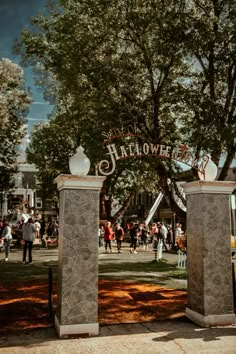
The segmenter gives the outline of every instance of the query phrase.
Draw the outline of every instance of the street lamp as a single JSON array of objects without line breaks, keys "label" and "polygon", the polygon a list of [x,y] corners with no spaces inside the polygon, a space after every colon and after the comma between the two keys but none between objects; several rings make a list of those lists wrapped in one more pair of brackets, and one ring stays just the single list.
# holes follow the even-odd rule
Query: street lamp
[{"label": "street lamp", "polygon": [[77,149],[75,154],[70,158],[69,163],[69,168],[72,175],[82,176],[80,177],[82,177],[87,175],[89,171],[90,167],[90,161],[83,151],[84,151],[83,147],[79,146]]}]

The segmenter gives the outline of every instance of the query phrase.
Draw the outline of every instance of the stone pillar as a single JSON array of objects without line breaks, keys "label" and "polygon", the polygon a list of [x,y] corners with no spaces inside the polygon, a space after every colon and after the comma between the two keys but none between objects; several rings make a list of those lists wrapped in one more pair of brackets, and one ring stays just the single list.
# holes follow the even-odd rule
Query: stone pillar
[{"label": "stone pillar", "polygon": [[70,175],[59,175],[55,180],[58,186],[60,193],[59,237],[59,262],[58,285],[58,301],[55,322],[56,329],[59,337],[67,337],[71,335],[85,334],[86,335],[96,335],[99,333],[98,314],[98,238],[99,216],[99,200],[100,190],[105,177],[91,176],[86,176],[82,177]]},{"label": "stone pillar", "polygon": [[184,187],[187,201],[187,260],[188,294],[188,302],[186,312],[186,316],[196,323],[204,327],[208,327],[222,325],[231,325],[235,323],[235,319],[233,303],[232,268],[230,237],[231,235],[231,219],[230,196],[236,187],[236,183],[216,181],[211,182],[205,181],[185,183]]}]

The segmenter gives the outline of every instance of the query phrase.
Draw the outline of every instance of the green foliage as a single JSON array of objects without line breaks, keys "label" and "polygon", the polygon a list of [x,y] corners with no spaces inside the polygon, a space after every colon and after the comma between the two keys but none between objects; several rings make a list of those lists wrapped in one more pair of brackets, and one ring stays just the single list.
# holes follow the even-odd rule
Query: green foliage
[{"label": "green foliage", "polygon": [[53,120],[49,123],[47,123],[36,125],[33,131],[31,142],[27,152],[28,160],[31,163],[35,164],[39,170],[38,175],[38,195],[42,198],[43,202],[57,197],[56,188],[54,181],[55,177],[61,173],[68,174],[69,172],[69,165],[68,160],[74,150],[74,143],[71,136],[71,127],[64,124],[61,126],[59,116],[57,120]]},{"label": "green foliage", "polygon": [[197,1],[193,1],[186,11],[186,22],[188,29],[185,33],[184,43],[195,66],[195,74],[190,82],[191,88],[191,94],[188,98],[190,107],[192,111],[191,128],[189,143],[197,149],[202,149],[210,153],[217,166],[222,153],[224,151],[226,159],[224,169],[226,170],[221,174],[220,179],[224,179],[227,174],[227,169],[232,161],[234,156],[235,150],[234,141],[236,130],[236,101],[235,97],[236,77],[236,47],[235,43],[236,27],[236,20],[235,1],[218,1],[208,0],[201,3]]},{"label": "green foliage", "polygon": [[6,191],[12,186],[12,179],[13,175],[16,170],[15,165],[16,159],[18,152],[19,145],[26,132],[25,131],[23,125],[25,121],[24,118],[27,112],[28,107],[30,103],[30,98],[24,87],[24,83],[23,70],[18,65],[13,63],[9,60],[3,58],[0,62],[0,188],[1,192]]},{"label": "green foliage", "polygon": [[[139,141],[170,145],[182,142],[190,146],[197,157],[204,152],[211,153],[214,161],[218,164],[223,151],[227,156],[220,178],[224,179],[235,152],[233,141],[235,134],[235,88],[236,82],[235,41],[236,15],[234,7],[235,1],[224,2],[216,0],[195,1],[171,0],[110,0],[73,0],[60,2],[60,6],[49,6],[49,16],[39,16],[32,20],[32,28],[25,30],[22,34],[19,49],[25,63],[36,64],[41,72],[39,79],[42,85],[47,84],[47,94],[53,95],[56,102],[54,121],[48,125],[59,129],[57,154],[61,162],[57,161],[56,152],[44,150],[47,169],[60,172],[66,171],[66,167],[61,160],[66,161],[66,154],[72,153],[80,142],[93,163],[91,172],[104,155],[102,132],[135,122],[142,133]],[[169,179],[174,183],[179,171],[174,162],[146,158],[145,162],[137,160],[119,161],[116,172],[106,179],[106,193],[118,196],[124,200],[130,191],[157,184],[162,190],[173,211],[180,215],[181,211],[173,199]],[[66,140],[69,139],[68,145],[60,139],[61,126],[65,127]],[[40,165],[35,154],[34,139],[31,160]],[[42,70],[48,74],[47,78],[43,75]],[[46,133],[53,134],[53,128]],[[34,135],[40,137],[39,131]],[[123,144],[129,142],[124,138]],[[47,142],[51,141],[48,134]]]}]

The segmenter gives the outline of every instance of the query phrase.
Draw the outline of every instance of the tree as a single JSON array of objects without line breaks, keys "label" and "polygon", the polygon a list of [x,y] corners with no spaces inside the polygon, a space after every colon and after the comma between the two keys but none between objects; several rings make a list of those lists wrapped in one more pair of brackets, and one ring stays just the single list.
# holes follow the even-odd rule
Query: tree
[{"label": "tree", "polygon": [[65,124],[61,126],[59,116],[57,120],[53,120],[48,123],[46,123],[35,125],[32,134],[32,138],[29,146],[27,150],[28,161],[36,165],[39,171],[37,174],[38,184],[38,189],[37,193],[42,200],[43,206],[43,210],[45,210],[45,203],[50,200],[54,202],[56,209],[58,209],[57,202],[57,191],[54,179],[61,173],[69,174],[69,158],[74,150],[74,143],[71,134],[71,130]]},{"label": "tree", "polygon": [[[218,164],[220,155],[224,150],[226,154],[225,170],[227,170],[235,149],[232,143],[232,138],[235,133],[235,68],[234,64],[235,52],[235,18],[234,1],[205,0],[202,5],[199,1],[167,0],[148,0],[142,1],[128,0],[86,0],[73,1],[60,1],[60,7],[49,7],[50,17],[39,16],[32,21],[37,31],[32,29],[24,31],[20,42],[23,59],[33,64],[40,61],[41,65],[57,82],[57,110],[65,112],[65,116],[75,128],[78,141],[86,143],[87,150],[95,163],[99,161],[103,153],[101,133],[105,131],[130,124],[135,122],[142,134],[134,141],[141,142],[148,141],[153,144],[174,145],[183,142],[188,143],[192,150],[193,157],[198,157],[203,152],[211,153],[214,161]],[[131,176],[143,172],[143,166],[148,171],[154,171],[154,177],[158,186],[163,192],[170,207],[181,219],[186,216],[173,197],[173,188],[178,195],[176,180],[179,170],[177,164],[170,160],[160,160],[146,157],[144,166],[135,161],[128,165],[123,161],[119,163],[119,169],[105,181],[109,193],[119,181],[118,174],[121,178],[125,167]],[[135,189],[137,185],[134,177],[127,180]],[[129,138],[124,138],[122,144],[129,144]],[[201,66],[196,66],[197,60]]]},{"label": "tree", "polygon": [[27,112],[28,107],[31,101],[29,96],[24,87],[24,83],[23,70],[16,64],[7,59],[2,59],[0,62],[0,165],[0,187],[1,195],[12,186],[12,177],[16,170],[15,162],[18,152],[19,145],[26,132],[24,130],[23,125],[25,121],[24,118]]},{"label": "tree", "polygon": [[236,20],[235,1],[230,1],[210,0],[202,2],[194,0],[186,11],[186,19],[187,29],[184,34],[184,41],[191,58],[195,65],[195,74],[191,82],[192,91],[189,101],[192,113],[192,127],[189,139],[189,143],[194,146],[196,151],[203,149],[211,154],[213,161],[219,166],[220,158],[224,152],[225,160],[219,177],[220,181],[225,179],[235,154],[236,148],[234,141],[236,130],[236,97],[235,93],[236,85],[236,47],[235,43],[236,29]]}]

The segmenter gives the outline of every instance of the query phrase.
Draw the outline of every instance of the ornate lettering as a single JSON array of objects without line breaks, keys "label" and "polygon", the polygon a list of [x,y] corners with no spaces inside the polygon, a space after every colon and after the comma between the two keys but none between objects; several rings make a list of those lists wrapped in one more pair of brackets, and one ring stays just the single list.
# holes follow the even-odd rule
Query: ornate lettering
[{"label": "ornate lettering", "polygon": [[123,158],[128,157],[128,155],[124,146],[122,146],[120,147],[121,153],[121,157]]},{"label": "ornate lettering", "polygon": [[181,148],[179,147],[175,147],[172,152],[172,158],[176,160],[178,160],[181,153]]},{"label": "ornate lettering", "polygon": [[161,156],[170,157],[170,152],[171,148],[170,146],[160,145],[160,154]]},{"label": "ornate lettering", "polygon": [[141,135],[142,133],[138,127],[137,128],[137,123],[135,123],[134,126],[134,134],[137,135]]},{"label": "ornate lettering", "polygon": [[136,155],[141,155],[141,153],[139,149],[139,144],[136,143],[135,146],[136,151]]},{"label": "ornate lettering", "polygon": [[[119,156],[116,149],[115,144],[110,144],[112,145],[107,145],[108,153],[107,155],[109,155],[111,159],[111,163],[107,160],[103,160],[99,162],[98,167],[99,172],[103,175],[111,175],[115,170],[116,164],[116,160],[119,159]],[[111,165],[111,170],[110,167],[110,163]],[[110,172],[109,170],[110,168]]]},{"label": "ornate lettering", "polygon": [[131,143],[128,145],[129,149],[130,156],[134,156],[134,152],[133,151],[134,144],[132,143]]},{"label": "ornate lettering", "polygon": [[108,147],[107,148],[109,152],[108,155],[110,155],[112,157],[114,155],[116,160],[118,160],[120,158],[117,152],[115,144],[110,144],[106,146]]},{"label": "ornate lettering", "polygon": [[133,135],[134,133],[134,126],[133,125],[129,125],[127,129],[128,134]]},{"label": "ornate lettering", "polygon": [[[180,145],[173,148],[171,146],[148,143],[146,142],[141,145],[137,143],[130,142],[127,146],[123,145],[119,147],[119,154],[115,144],[107,144],[106,147],[108,151],[107,155],[109,156],[111,161],[105,160],[100,161],[98,165],[98,171],[103,175],[109,175],[113,173],[115,169],[117,160],[124,159],[133,156],[140,156],[153,155],[159,157],[165,158],[169,158],[184,163],[197,170],[204,175],[204,172],[209,160],[209,155],[204,155],[202,158],[200,164],[198,159],[194,159],[192,155],[188,149],[186,145]],[[128,125],[129,133],[134,132],[138,132],[138,128],[131,126]],[[106,136],[110,137],[112,133],[111,129]],[[113,133],[119,132],[118,130],[114,130]]]},{"label": "ornate lettering", "polygon": [[158,153],[159,147],[161,145],[155,144],[155,145],[151,143],[150,145],[151,153],[155,155],[159,154]]},{"label": "ornate lettering", "polygon": [[143,146],[143,152],[145,155],[149,154],[149,148],[150,148],[148,143],[144,143]]}]

